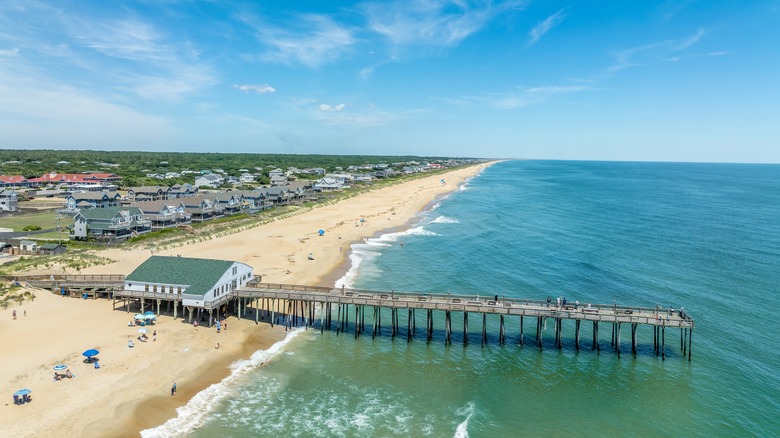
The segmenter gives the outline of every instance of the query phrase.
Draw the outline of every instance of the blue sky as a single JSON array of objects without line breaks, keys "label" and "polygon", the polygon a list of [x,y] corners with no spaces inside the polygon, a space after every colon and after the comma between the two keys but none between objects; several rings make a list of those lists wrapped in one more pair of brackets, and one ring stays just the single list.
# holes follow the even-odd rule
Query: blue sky
[{"label": "blue sky", "polygon": [[547,1],[245,1],[69,1],[4,0],[0,5],[0,148],[28,148],[349,154],[399,154],[560,159],[758,162],[780,162],[780,1],[611,1],[569,2]]}]

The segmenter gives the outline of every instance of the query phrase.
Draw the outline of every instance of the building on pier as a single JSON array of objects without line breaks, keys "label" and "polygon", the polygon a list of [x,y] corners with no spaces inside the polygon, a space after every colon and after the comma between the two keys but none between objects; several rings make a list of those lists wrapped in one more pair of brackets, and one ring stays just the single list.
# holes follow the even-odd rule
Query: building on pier
[{"label": "building on pier", "polygon": [[232,261],[166,256],[152,256],[125,278],[123,295],[144,297],[149,296],[168,301],[180,302],[186,308],[198,308],[213,309],[232,298],[232,291],[244,285],[253,278],[253,268],[243,263]]}]

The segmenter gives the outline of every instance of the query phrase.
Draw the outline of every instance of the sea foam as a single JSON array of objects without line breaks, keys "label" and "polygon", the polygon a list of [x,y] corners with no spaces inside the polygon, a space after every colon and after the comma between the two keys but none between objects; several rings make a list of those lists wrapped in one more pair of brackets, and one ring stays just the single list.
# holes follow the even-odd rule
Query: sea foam
[{"label": "sea foam", "polygon": [[141,437],[146,438],[169,437],[182,436],[203,425],[208,418],[208,414],[212,412],[222,399],[231,393],[231,383],[249,371],[262,365],[283,350],[285,346],[301,332],[303,328],[293,329],[283,340],[273,344],[268,350],[259,350],[252,354],[250,358],[234,362],[230,367],[232,373],[221,381],[210,386],[197,394],[184,406],[177,409],[178,416],[167,421],[163,424],[154,428],[141,431]]}]

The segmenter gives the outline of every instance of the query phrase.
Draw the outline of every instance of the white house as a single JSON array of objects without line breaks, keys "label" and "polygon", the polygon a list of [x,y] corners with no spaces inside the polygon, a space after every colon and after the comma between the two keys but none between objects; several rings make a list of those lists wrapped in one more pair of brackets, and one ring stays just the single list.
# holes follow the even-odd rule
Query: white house
[{"label": "white house", "polygon": [[232,291],[243,286],[253,278],[253,267],[240,262],[220,260],[167,256],[152,256],[143,263],[125,278],[124,291],[123,295],[133,296],[150,294],[155,294],[158,299],[180,301],[187,308],[214,309],[230,300],[233,296]]}]

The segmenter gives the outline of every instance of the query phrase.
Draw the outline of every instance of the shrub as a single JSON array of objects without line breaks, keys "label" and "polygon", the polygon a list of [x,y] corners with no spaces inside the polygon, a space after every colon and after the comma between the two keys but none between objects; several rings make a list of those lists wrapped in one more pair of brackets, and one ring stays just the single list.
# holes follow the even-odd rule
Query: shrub
[{"label": "shrub", "polygon": [[42,229],[41,226],[33,225],[28,225],[23,228],[23,231],[37,231]]}]

